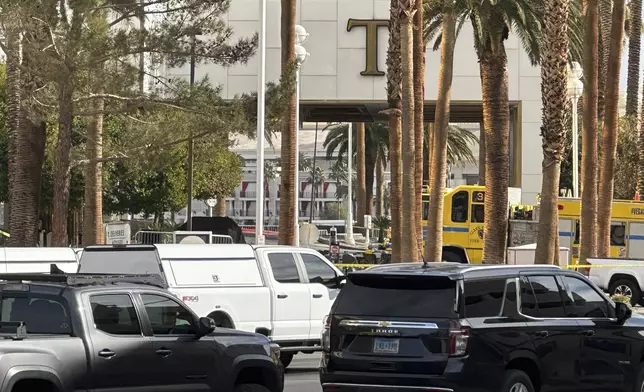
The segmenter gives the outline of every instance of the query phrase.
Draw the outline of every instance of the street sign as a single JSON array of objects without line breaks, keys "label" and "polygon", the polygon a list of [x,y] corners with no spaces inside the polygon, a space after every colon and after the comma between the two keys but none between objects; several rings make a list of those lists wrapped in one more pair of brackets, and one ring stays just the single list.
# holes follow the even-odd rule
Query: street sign
[{"label": "street sign", "polygon": [[258,241],[257,245],[265,245],[265,235],[259,235],[258,237]]},{"label": "street sign", "polygon": [[119,222],[114,222],[106,224],[106,244],[129,244],[131,241],[131,229],[129,223]]}]

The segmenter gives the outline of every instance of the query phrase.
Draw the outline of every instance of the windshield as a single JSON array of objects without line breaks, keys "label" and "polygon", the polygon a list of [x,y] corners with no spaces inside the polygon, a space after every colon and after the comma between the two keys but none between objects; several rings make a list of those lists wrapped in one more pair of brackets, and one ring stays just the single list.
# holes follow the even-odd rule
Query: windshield
[{"label": "windshield", "polygon": [[162,275],[157,255],[155,250],[104,250],[84,250],[80,259],[78,272],[92,274],[158,274]]},{"label": "windshield", "polygon": [[419,279],[414,277],[406,277],[402,279],[391,276],[352,274],[342,290],[336,304],[334,314],[348,316],[382,317],[425,318],[448,318],[455,317],[456,283],[450,279],[423,277]]},{"label": "windshield", "polygon": [[62,297],[49,295],[30,293],[29,294],[21,293],[14,294],[3,292],[0,303],[1,310],[0,333],[15,334],[18,324],[22,321],[26,327],[28,334],[57,334],[72,335],[71,325],[67,303]]}]

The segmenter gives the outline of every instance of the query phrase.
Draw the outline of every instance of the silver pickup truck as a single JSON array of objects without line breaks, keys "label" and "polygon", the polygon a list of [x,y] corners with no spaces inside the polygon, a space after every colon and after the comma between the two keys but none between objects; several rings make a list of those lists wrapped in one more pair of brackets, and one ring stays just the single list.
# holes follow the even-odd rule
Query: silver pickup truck
[{"label": "silver pickup truck", "polygon": [[283,392],[283,369],[279,363],[280,348],[261,335],[216,327],[211,319],[198,317],[175,297],[159,287],[163,283],[158,275],[123,276],[105,275],[100,276],[40,274],[0,274],[0,367],[0,392],[74,392],[81,391],[194,392],[198,391],[237,392]]}]

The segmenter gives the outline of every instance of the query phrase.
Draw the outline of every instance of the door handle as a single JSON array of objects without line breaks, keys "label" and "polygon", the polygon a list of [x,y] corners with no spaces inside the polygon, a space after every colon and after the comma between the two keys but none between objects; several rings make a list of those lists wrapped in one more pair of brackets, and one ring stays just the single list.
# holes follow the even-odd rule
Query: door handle
[{"label": "door handle", "polygon": [[593,336],[595,335],[595,331],[593,330],[586,330],[581,332],[581,334],[584,336],[589,336],[587,337]]},{"label": "door handle", "polygon": [[108,349],[104,349],[98,352],[98,356],[109,359],[110,358],[116,355],[116,353]]},{"label": "door handle", "polygon": [[321,294],[313,294],[313,298],[314,298],[318,299],[323,297],[323,295]]},{"label": "door handle", "polygon": [[286,294],[278,294],[277,297],[279,299],[284,299],[288,297],[288,295]]},{"label": "door handle", "polygon": [[538,331],[534,333],[535,336],[539,338],[544,338],[548,336],[549,334],[549,332],[547,331]]},{"label": "door handle", "polygon": [[156,352],[156,354],[162,356],[162,357],[166,357],[172,354],[172,351],[168,349],[165,349],[161,348],[163,349],[158,349]]}]

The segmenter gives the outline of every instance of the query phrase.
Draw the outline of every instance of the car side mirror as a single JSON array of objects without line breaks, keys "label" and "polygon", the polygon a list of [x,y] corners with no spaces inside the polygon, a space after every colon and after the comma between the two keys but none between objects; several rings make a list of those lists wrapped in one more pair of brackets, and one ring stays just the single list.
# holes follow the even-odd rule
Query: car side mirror
[{"label": "car side mirror", "polygon": [[200,338],[207,335],[215,330],[216,326],[215,322],[212,318],[206,317],[200,317],[198,321],[197,336],[199,338]]},{"label": "car side mirror", "polygon": [[617,321],[619,324],[623,324],[627,319],[631,317],[632,313],[632,311],[627,304],[619,302],[617,302],[616,305],[615,309]]}]

